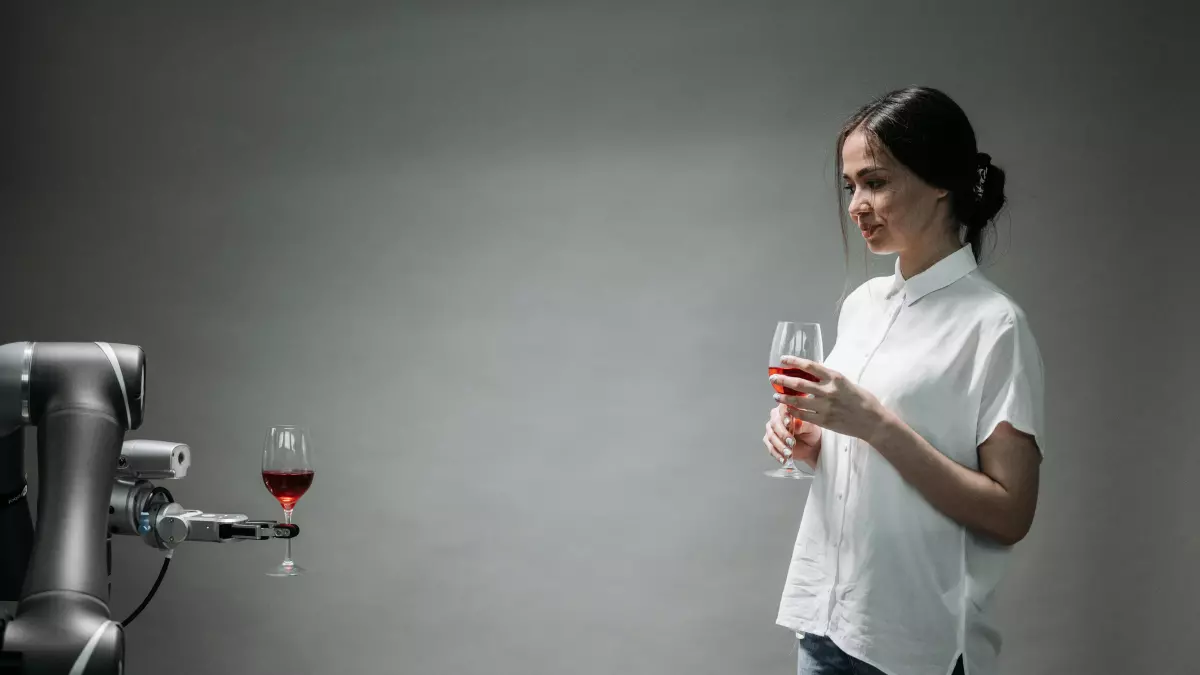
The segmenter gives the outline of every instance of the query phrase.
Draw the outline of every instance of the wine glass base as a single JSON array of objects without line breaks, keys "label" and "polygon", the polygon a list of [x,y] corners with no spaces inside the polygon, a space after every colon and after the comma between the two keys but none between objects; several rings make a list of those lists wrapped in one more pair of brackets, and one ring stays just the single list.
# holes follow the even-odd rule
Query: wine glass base
[{"label": "wine glass base", "polygon": [[774,478],[797,479],[809,479],[813,478],[813,474],[804,472],[797,468],[790,468],[782,467],[777,469],[764,472],[766,476]]},{"label": "wine glass base", "polygon": [[283,577],[298,576],[307,572],[307,570],[294,563],[290,564],[281,564],[267,571],[265,575],[273,577]]}]

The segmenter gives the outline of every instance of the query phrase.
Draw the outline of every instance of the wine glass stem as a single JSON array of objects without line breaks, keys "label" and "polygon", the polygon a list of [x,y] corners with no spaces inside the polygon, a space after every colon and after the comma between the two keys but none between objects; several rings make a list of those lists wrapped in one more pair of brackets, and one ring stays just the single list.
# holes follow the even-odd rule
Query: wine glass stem
[{"label": "wine glass stem", "polygon": [[786,460],[783,468],[788,471],[795,470],[796,468],[793,458],[789,457]]},{"label": "wine glass stem", "polygon": [[[286,557],[282,564],[289,565],[295,564],[292,558],[292,542],[290,537],[286,539]],[[285,521],[286,524],[292,524],[292,509],[284,509]]]}]

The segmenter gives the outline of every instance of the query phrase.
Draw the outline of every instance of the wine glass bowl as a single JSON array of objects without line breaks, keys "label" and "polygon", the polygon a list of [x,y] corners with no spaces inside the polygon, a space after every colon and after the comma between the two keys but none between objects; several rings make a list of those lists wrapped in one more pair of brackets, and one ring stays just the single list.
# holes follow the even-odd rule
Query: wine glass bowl
[{"label": "wine glass bowl", "polygon": [[[268,429],[262,454],[262,480],[267,490],[280,504],[284,511],[285,523],[292,524],[292,513],[297,503],[311,486],[315,474],[312,462],[313,447],[309,433],[302,427],[294,425],[276,425]],[[296,576],[307,571],[295,563],[292,557],[292,542],[289,537],[286,541],[287,550],[283,562],[266,572],[270,576]]]},{"label": "wine glass bowl", "polygon": [[[769,376],[780,375],[804,379],[815,382],[819,379],[801,368],[783,367],[782,356],[793,356],[820,363],[824,358],[823,343],[820,325],[816,323],[803,323],[782,321],[777,324],[770,351],[768,368]],[[765,472],[768,477],[798,479],[813,478],[813,473],[806,463],[796,463],[792,457],[788,457],[781,467]],[[772,382],[772,386],[778,394],[789,396],[802,396],[802,393]]]},{"label": "wine glass bowl", "polygon": [[264,469],[262,473],[263,480],[267,489],[279,502],[285,511],[292,510],[297,502],[305,493],[311,485],[315,473],[310,470],[270,470]]}]

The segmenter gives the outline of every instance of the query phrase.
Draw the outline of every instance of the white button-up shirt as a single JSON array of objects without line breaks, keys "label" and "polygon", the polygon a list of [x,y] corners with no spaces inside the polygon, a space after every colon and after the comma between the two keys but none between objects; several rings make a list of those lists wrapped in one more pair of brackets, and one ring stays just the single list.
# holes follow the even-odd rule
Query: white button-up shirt
[{"label": "white button-up shirt", "polygon": [[[992,614],[992,599],[1010,549],[978,536],[941,513],[903,479],[888,461],[863,440],[824,430],[819,459],[799,529],[776,623],[797,632],[828,636],[847,653],[891,675],[947,675],[962,654],[968,675],[994,675],[1001,642]],[[837,342],[824,363],[872,393],[934,447],[958,463],[978,471],[978,448],[1004,420],[1043,443],[1043,367],[1036,341],[1019,306],[980,273],[968,244],[911,279],[902,279],[898,262],[894,276],[870,279],[848,296],[839,315]]]}]

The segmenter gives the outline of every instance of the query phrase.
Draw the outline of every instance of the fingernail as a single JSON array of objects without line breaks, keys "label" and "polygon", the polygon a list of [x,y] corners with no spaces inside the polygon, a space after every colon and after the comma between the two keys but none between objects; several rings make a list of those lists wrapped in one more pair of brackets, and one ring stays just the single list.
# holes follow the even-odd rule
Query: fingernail
[{"label": "fingernail", "polygon": [[785,449],[783,453],[786,457],[791,457],[793,453],[790,449]]},{"label": "fingernail", "polygon": [[795,438],[789,437],[784,440],[786,444],[789,448],[795,445]]},{"label": "fingernail", "polygon": [[792,421],[790,417],[791,416],[785,415],[782,417],[782,421],[785,426],[790,426]]},{"label": "fingernail", "polygon": [[773,395],[774,400],[778,402],[782,400],[782,396],[777,393]]},{"label": "fingernail", "polygon": [[774,375],[770,376],[770,381],[773,382],[778,382],[781,378],[781,376],[777,375]]}]

